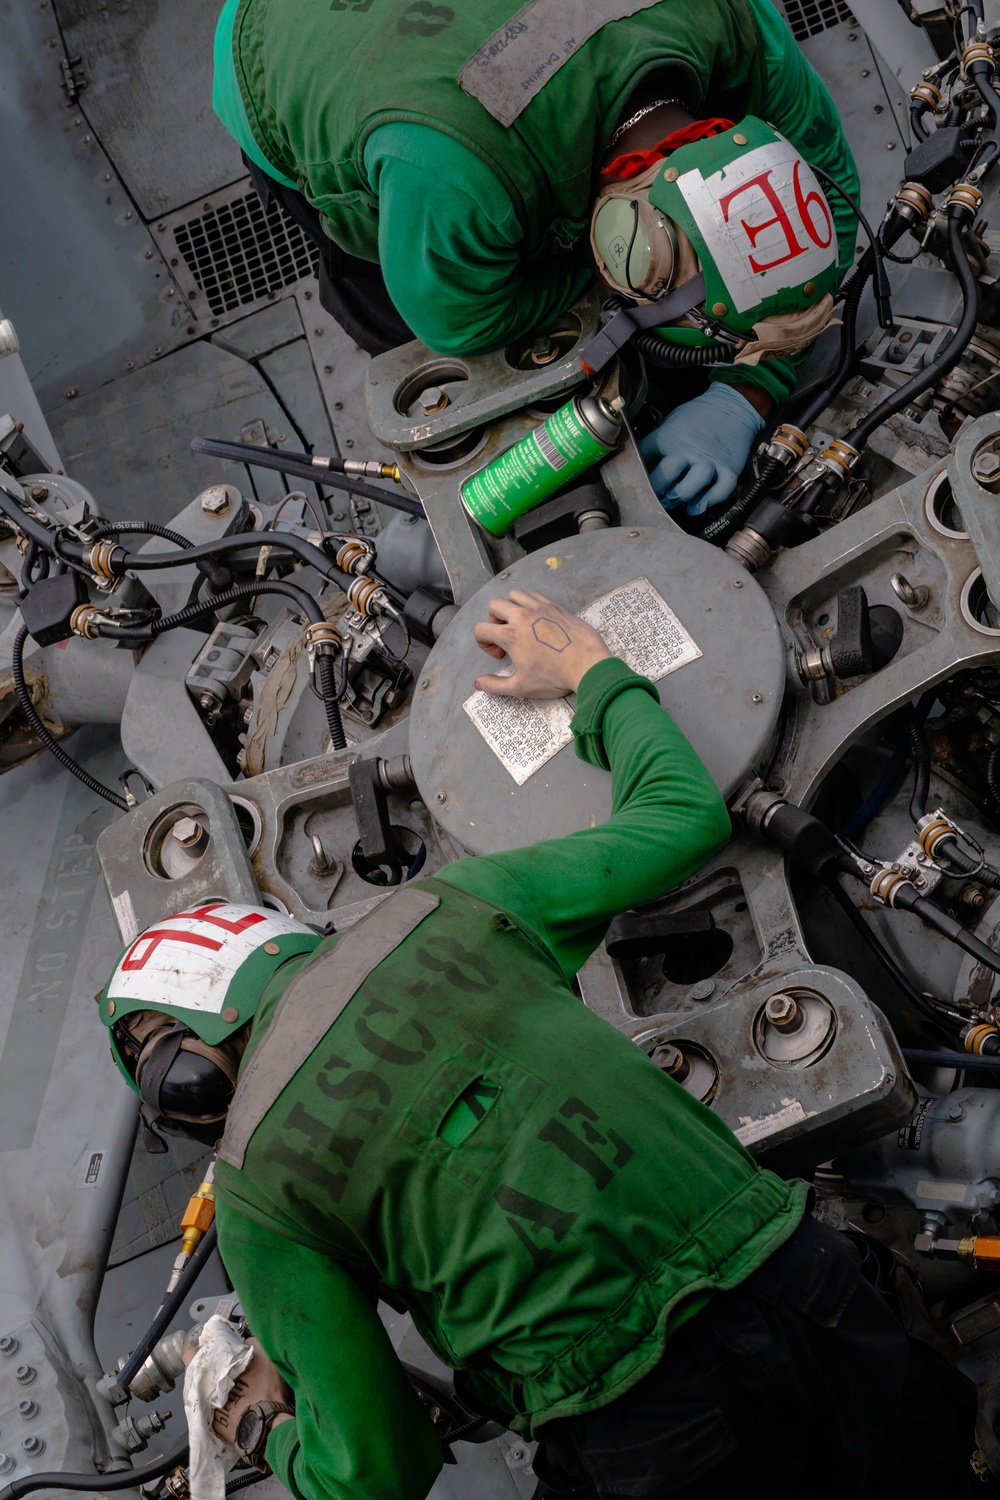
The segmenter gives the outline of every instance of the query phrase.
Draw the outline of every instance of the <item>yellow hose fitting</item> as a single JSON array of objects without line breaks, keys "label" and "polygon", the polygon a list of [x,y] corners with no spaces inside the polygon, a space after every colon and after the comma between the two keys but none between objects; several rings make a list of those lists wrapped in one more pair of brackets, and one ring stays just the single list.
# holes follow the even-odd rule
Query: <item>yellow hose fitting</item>
[{"label": "yellow hose fitting", "polygon": [[976,1055],[983,1055],[983,1048],[986,1041],[990,1038],[1000,1035],[1000,1030],[996,1025],[989,1023],[978,1023],[971,1026],[964,1035],[964,1046],[967,1051]]},{"label": "yellow hose fitting", "polygon": [[938,86],[932,82],[926,80],[912,87],[909,97],[914,104],[923,103],[932,111],[936,110],[941,102],[942,92]]},{"label": "yellow hose fitting", "polygon": [[345,572],[357,574],[362,572],[373,562],[375,555],[375,547],[369,539],[352,537],[346,539],[336,553],[336,565]]},{"label": "yellow hose fitting", "polygon": [[100,611],[92,604],[88,602],[79,605],[72,611],[69,621],[70,628],[73,633],[87,639],[95,639],[98,635],[97,625],[100,619]]},{"label": "yellow hose fitting", "polygon": [[310,656],[317,653],[336,655],[342,648],[342,637],[337,627],[327,621],[308,623],[303,633],[305,649]]},{"label": "yellow hose fitting", "polygon": [[182,1236],[181,1254],[189,1257],[197,1247],[206,1231],[210,1228],[214,1220],[216,1205],[214,1183],[214,1160],[207,1171],[206,1176],[190,1199],[180,1221]]},{"label": "yellow hose fitting", "polygon": [[401,476],[398,464],[389,464],[372,460],[348,460],[344,461],[344,474],[372,478],[380,478],[400,482]]}]

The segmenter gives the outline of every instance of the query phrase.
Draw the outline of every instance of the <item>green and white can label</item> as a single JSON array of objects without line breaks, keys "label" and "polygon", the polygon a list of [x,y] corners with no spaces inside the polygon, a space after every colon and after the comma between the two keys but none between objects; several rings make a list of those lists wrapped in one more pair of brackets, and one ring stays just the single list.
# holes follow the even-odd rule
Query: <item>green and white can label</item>
[{"label": "green and white can label", "polygon": [[[574,398],[554,413],[540,426],[464,482],[459,490],[463,505],[474,520],[493,536],[503,537],[517,519],[566,487],[614,450],[621,422],[604,403],[591,398]],[[586,419],[588,405],[596,406],[595,417],[613,439],[606,442],[597,437]]]}]

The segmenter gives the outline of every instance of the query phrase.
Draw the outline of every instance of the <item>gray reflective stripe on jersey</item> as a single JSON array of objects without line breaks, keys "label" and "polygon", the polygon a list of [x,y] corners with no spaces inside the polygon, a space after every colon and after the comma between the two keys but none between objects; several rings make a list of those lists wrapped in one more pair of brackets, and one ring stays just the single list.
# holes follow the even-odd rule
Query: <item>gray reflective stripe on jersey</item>
[{"label": "gray reflective stripe on jersey", "polygon": [[401,890],[343,935],[333,950],[311,963],[294,978],[276,1008],[266,1034],[241,1077],[229,1113],[217,1156],[234,1167],[241,1168],[250,1139],[269,1109],[372,971],[440,904],[440,898],[421,889]]},{"label": "gray reflective stripe on jersey", "polygon": [[462,90],[478,100],[499,123],[509,127],[554,74],[604,25],[653,7],[662,0],[587,0],[532,0],[493,35],[462,68],[457,79]]}]

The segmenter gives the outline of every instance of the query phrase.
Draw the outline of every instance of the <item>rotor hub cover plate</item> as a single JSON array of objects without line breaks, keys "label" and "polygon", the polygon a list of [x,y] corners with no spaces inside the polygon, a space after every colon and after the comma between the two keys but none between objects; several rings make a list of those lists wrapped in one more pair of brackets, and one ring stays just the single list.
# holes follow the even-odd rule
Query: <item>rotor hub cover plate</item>
[{"label": "rotor hub cover plate", "polygon": [[580,535],[522,558],[465,603],[429,656],[416,686],[410,722],[410,755],[419,792],[438,823],[465,851],[487,854],[567,834],[605,821],[611,814],[611,776],[577,758],[568,727],[575,699],[541,705],[474,692],[475,676],[499,669],[473,640],[473,623],[487,618],[489,601],[516,588],[540,591],[576,613],[599,609],[592,618],[612,648],[657,682],[662,703],[698,751],[725,796],[731,794],[773,741],[785,680],[785,649],[771,605],[758,583],[720,549],[671,527],[608,530]]}]

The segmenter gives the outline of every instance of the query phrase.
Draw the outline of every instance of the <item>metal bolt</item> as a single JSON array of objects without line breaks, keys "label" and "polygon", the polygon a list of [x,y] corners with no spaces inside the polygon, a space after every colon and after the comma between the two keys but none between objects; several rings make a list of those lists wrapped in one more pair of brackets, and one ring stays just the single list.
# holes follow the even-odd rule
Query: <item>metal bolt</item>
[{"label": "metal bolt", "polygon": [[180,819],[173,825],[172,832],[173,838],[184,847],[190,847],[196,845],[202,838],[204,834],[204,828],[194,817],[186,816]]},{"label": "metal bolt", "polygon": [[771,1025],[782,1031],[792,1031],[798,1029],[804,1018],[799,1006],[791,995],[780,992],[771,996],[766,1003],[764,1013],[766,1021]]},{"label": "metal bolt", "polygon": [[640,536],[640,532],[637,530],[630,530],[628,534],[631,539],[636,539]]},{"label": "metal bolt", "polygon": [[693,985],[689,992],[689,999],[696,1001],[706,1001],[714,994],[716,987],[715,979],[709,978],[700,981]]},{"label": "metal bolt", "polygon": [[135,363],[133,360],[129,360],[124,363],[124,367],[123,367],[126,372],[133,370],[135,367]]},{"label": "metal bolt", "polygon": [[37,1372],[34,1367],[25,1364],[18,1367],[15,1372],[15,1378],[18,1383],[22,1385],[29,1385],[35,1380]]},{"label": "metal bolt", "polygon": [[442,804],[446,802],[447,798],[447,791],[440,791],[436,793],[435,798],[438,804]]},{"label": "metal bolt", "polygon": [[948,1117],[951,1121],[956,1122],[960,1121],[964,1119],[965,1113],[964,1108],[960,1105],[954,1105],[949,1108]]},{"label": "metal bolt", "polygon": [[333,374],[334,368],[332,365],[324,365],[324,374],[328,376]]},{"label": "metal bolt", "polygon": [[18,1339],[11,1335],[6,1335],[0,1338],[0,1354],[7,1356],[12,1356],[20,1349],[20,1343]]},{"label": "metal bolt", "polygon": [[65,390],[65,396],[68,400],[74,398],[78,393],[78,389],[74,387],[70,387]]},{"label": "metal bolt", "polygon": [[9,1455],[4,1453],[0,1453],[0,1474],[5,1474],[10,1472],[15,1466],[15,1460]]},{"label": "metal bolt", "polygon": [[428,689],[430,685],[430,679],[425,677],[426,678],[421,679],[419,685],[422,690]]},{"label": "metal bolt", "polygon": [[925,606],[929,598],[929,589],[923,585],[914,587],[905,576],[900,573],[896,573],[891,576],[890,583],[893,591],[903,604],[910,609],[919,610]]},{"label": "metal bolt", "polygon": [[349,449],[354,448],[355,444],[353,439],[349,438],[345,440],[344,446]]},{"label": "metal bolt", "polygon": [[870,74],[871,70],[867,69],[862,69],[859,75],[863,78],[867,78]]},{"label": "metal bolt", "polygon": [[31,486],[30,493],[31,500],[42,501],[48,497],[48,491],[47,487],[40,485]]},{"label": "metal bolt", "polygon": [[740,579],[734,579],[731,584],[732,588],[738,590],[744,588],[744,580]]},{"label": "metal bolt", "polygon": [[264,951],[274,957],[280,953],[280,945],[277,943],[272,941],[264,944]]},{"label": "metal bolt", "polygon": [[760,692],[755,692],[750,695],[750,702],[756,705],[763,702],[763,696]]},{"label": "metal bolt", "polygon": [[450,398],[447,392],[438,386],[431,386],[424,390],[418,398],[418,404],[423,412],[428,415],[438,412],[450,404]]},{"label": "metal bolt", "polygon": [[651,1054],[651,1060],[657,1066],[678,1082],[684,1082],[690,1071],[690,1066],[679,1048],[670,1043],[664,1043],[656,1047]]},{"label": "metal bolt", "polygon": [[28,1421],[37,1415],[39,1408],[37,1402],[27,1398],[20,1400],[18,1407],[19,1414]]},{"label": "metal bolt", "polygon": [[896,148],[896,142],[888,142],[886,145],[886,149],[889,151],[894,151]]},{"label": "metal bolt", "polygon": [[972,475],[980,483],[986,486],[992,486],[1000,477],[1000,454],[990,450],[985,450],[976,455],[972,464]]},{"label": "metal bolt", "polygon": [[962,905],[972,910],[980,910],[985,904],[986,899],[982,891],[970,886],[965,889],[961,894],[960,901]]},{"label": "metal bolt", "polygon": [[43,1453],[45,1446],[44,1440],[37,1435],[33,1434],[24,1439],[21,1446],[24,1452],[28,1455],[33,1457]]},{"label": "metal bolt", "polygon": [[213,486],[200,496],[200,508],[204,515],[215,516],[226,514],[231,507],[232,500],[225,486]]}]

